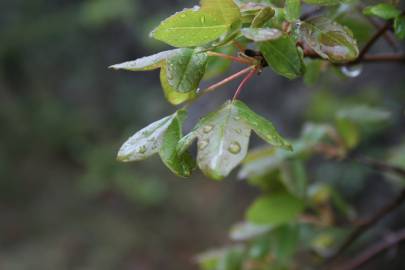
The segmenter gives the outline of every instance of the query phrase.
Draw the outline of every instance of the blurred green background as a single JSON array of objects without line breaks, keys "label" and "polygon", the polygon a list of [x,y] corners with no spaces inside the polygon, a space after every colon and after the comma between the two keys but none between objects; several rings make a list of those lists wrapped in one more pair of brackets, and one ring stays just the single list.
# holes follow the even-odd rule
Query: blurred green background
[{"label": "blurred green background", "polygon": [[[189,180],[173,177],[157,158],[134,164],[116,163],[115,156],[120,145],[128,136],[153,121],[174,110],[163,98],[157,72],[141,73],[116,72],[106,69],[109,65],[151,54],[168,47],[149,38],[148,33],[162,19],[178,10],[198,3],[181,0],[1,0],[0,8],[0,270],[48,270],[161,269],[170,270],[197,269],[192,257],[205,249],[227,243],[227,230],[230,225],[243,218],[243,212],[257,191],[236,179],[235,175],[220,183],[208,180],[198,173]],[[301,80],[289,81],[274,75],[268,70],[242,94],[242,98],[260,113],[273,120],[282,133],[292,137],[298,134],[304,120],[327,121],[333,118],[334,110],[344,103],[363,103],[381,106],[393,112],[393,120],[386,132],[373,134],[361,147],[365,151],[381,157],[382,149],[394,148],[404,140],[404,115],[405,87],[402,66],[394,64],[366,66],[361,77],[350,80],[337,72],[324,73],[316,87],[305,87]],[[368,181],[368,189],[372,191],[373,205],[392,193],[392,187],[384,184],[375,173],[363,167],[346,163],[325,162],[312,173],[311,177],[335,183],[361,206],[361,191],[365,182],[373,174],[376,190]],[[206,97],[193,107],[186,127],[190,128],[199,116],[216,107],[232,94],[232,83],[228,88]]]}]

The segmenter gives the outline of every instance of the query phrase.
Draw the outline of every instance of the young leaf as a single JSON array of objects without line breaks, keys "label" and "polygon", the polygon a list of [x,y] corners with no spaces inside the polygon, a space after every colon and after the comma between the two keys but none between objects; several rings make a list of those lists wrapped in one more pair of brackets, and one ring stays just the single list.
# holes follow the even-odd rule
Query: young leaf
[{"label": "young leaf", "polygon": [[241,31],[242,35],[248,39],[252,40],[256,42],[261,42],[278,39],[282,36],[282,32],[279,30],[275,28],[242,28]]},{"label": "young leaf", "polygon": [[273,8],[269,7],[267,7],[260,9],[260,10],[257,14],[252,21],[251,26],[252,27],[254,28],[261,27],[269,20],[275,15],[275,11]]},{"label": "young leaf", "polygon": [[182,153],[194,140],[198,138],[198,146],[197,163],[201,170],[209,177],[219,180],[227,176],[244,158],[247,152],[250,135],[252,129],[262,138],[271,144],[280,147],[291,149],[291,147],[277,132],[271,123],[256,114],[240,101],[226,102],[218,111],[213,112],[202,118],[193,130],[179,141],[178,147],[179,153]]},{"label": "young leaf", "polygon": [[304,66],[302,58],[298,50],[294,41],[291,37],[285,35],[277,39],[261,43],[260,44],[260,50],[265,58],[270,67],[277,73],[287,78],[292,79],[296,78],[304,73]]},{"label": "young leaf", "polygon": [[202,52],[198,49],[194,49],[182,48],[176,54],[172,55],[167,59],[166,72],[168,81],[170,86],[178,92],[185,93],[195,91],[198,87],[201,80],[204,75],[206,67],[208,57],[206,53]]},{"label": "young leaf", "polygon": [[376,5],[366,7],[363,11],[364,14],[370,16],[375,16],[388,20],[388,19],[392,19],[400,15],[401,11],[391,4],[385,3],[381,3]]},{"label": "young leaf", "polygon": [[160,157],[167,167],[177,175],[186,177],[190,175],[193,168],[193,163],[188,153],[184,153],[178,156],[175,146],[182,135],[181,129],[183,121],[184,121],[186,112],[181,110],[171,115],[166,117],[153,123],[136,133],[125,142],[119,151],[117,158],[120,161],[126,162],[143,160],[159,152]]},{"label": "young leaf", "polygon": [[284,192],[279,192],[281,193],[277,193],[260,197],[250,206],[247,212],[247,219],[251,222],[255,224],[264,224],[276,226],[288,223],[296,218],[300,212],[304,211],[304,202],[289,194]]},{"label": "young leaf", "polygon": [[325,17],[318,17],[304,22],[300,28],[300,34],[304,42],[323,58],[328,60],[333,63],[343,63],[355,60],[359,56],[359,51],[356,40],[355,40],[351,31],[347,28]]},{"label": "young leaf", "polygon": [[151,36],[166,43],[175,47],[191,47],[203,45],[215,40],[227,32],[234,23],[239,20],[240,16],[239,8],[236,5],[232,0],[201,0],[201,8],[186,9],[173,15],[162,22],[156,29],[151,32]]},{"label": "young leaf", "polygon": [[301,0],[286,0],[285,3],[285,7],[286,17],[288,21],[292,22],[298,20],[300,16],[301,12]]},{"label": "young leaf", "polygon": [[140,71],[146,71],[153,70],[159,68],[165,63],[168,58],[180,52],[179,48],[173,50],[169,50],[165,51],[149,56],[140,58],[133,61],[130,61],[110,66],[110,68],[117,70]]},{"label": "young leaf", "polygon": [[400,39],[404,39],[405,37],[405,16],[403,15],[395,18],[394,25],[395,35]]}]

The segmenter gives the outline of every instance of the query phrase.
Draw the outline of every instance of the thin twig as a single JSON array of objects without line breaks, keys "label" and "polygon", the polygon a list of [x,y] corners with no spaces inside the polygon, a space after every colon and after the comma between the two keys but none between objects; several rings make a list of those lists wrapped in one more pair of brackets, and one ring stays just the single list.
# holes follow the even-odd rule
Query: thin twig
[{"label": "thin twig", "polygon": [[345,264],[336,268],[336,270],[352,270],[357,269],[362,266],[381,253],[405,240],[405,229],[401,229],[403,230],[398,231],[387,236],[382,240],[379,241],[361,253],[356,257],[352,260]]},{"label": "thin twig", "polygon": [[405,53],[383,53],[385,54],[368,55],[364,55],[362,61],[365,62],[383,62],[387,61],[398,62],[405,62]]},{"label": "thin twig", "polygon": [[250,66],[234,74],[215,84],[214,84],[207,88],[201,91],[199,95],[200,96],[215,90],[232,81],[249,72],[253,69],[254,69],[254,66]]},{"label": "thin twig", "polygon": [[[358,10],[360,14],[362,14],[365,19],[377,29],[379,29],[383,26],[373,18],[369,16],[365,16],[363,12],[363,10],[366,6],[362,3],[360,3],[360,6],[356,9]],[[393,36],[391,32],[385,32],[384,35],[384,39],[386,40],[387,44],[391,46],[394,51],[399,51],[399,48],[398,44]]]},{"label": "thin twig", "polygon": [[388,30],[392,23],[391,21],[387,21],[370,39],[365,45],[361,51],[356,61],[356,62],[360,62],[368,51],[369,51],[376,41]]},{"label": "thin twig", "polygon": [[248,60],[243,58],[237,57],[234,56],[221,53],[209,51],[209,52],[206,53],[210,56],[215,56],[230,60],[236,62],[244,64],[250,65],[254,64],[252,62]]},{"label": "thin twig", "polygon": [[352,232],[338,250],[330,260],[331,262],[337,258],[345,252],[347,248],[349,248],[356,240],[387,215],[399,207],[405,200],[405,189],[392,201],[391,201],[377,211],[374,215],[367,219],[358,223],[358,224]]},{"label": "thin twig", "polygon": [[233,100],[237,99],[239,97],[240,93],[242,90],[244,86],[253,76],[257,71],[257,69],[255,68],[253,69],[252,69],[242,81],[236,91],[234,95]]}]

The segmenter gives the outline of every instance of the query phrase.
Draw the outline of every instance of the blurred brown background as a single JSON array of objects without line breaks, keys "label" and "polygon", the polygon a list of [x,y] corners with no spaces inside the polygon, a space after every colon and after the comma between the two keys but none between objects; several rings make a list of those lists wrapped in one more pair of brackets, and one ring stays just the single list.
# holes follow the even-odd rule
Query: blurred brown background
[{"label": "blurred brown background", "polygon": [[[159,83],[157,72],[139,73],[116,72],[106,69],[109,65],[151,54],[167,48],[164,44],[148,38],[148,34],[161,20],[176,11],[194,5],[198,1],[126,0],[1,0],[0,8],[0,270],[74,270],[150,269],[181,270],[197,269],[192,260],[194,255],[208,248],[229,242],[227,236],[229,226],[243,218],[243,212],[257,191],[237,180],[235,174],[219,184],[207,179],[198,173],[189,180],[173,177],[157,158],[140,163],[120,164],[115,161],[115,155],[121,143],[134,132],[174,110],[164,99]],[[334,71],[322,75],[321,82],[315,87],[305,87],[301,80],[288,81],[267,70],[243,92],[242,98],[258,112],[271,119],[284,135],[293,137],[298,134],[304,120],[327,121],[341,102],[364,102],[389,108],[394,114],[394,119],[385,133],[374,136],[362,146],[367,152],[375,153],[384,147],[390,147],[404,139],[404,109],[405,91],[403,65],[394,64],[366,65],[361,76],[350,80]],[[366,210],[391,194],[392,187],[381,182],[380,177],[364,167],[343,163],[327,162],[311,175],[336,183],[348,191],[348,196]],[[193,107],[186,128],[190,129],[197,119],[206,112],[217,107],[232,95],[235,83],[226,88],[204,98]],[[364,201],[360,195],[366,180],[369,192],[372,200]]]}]

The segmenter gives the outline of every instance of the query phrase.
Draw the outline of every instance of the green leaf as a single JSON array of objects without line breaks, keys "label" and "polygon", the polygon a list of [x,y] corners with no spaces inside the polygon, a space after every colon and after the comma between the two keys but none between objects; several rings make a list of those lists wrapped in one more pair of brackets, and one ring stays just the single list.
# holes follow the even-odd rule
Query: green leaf
[{"label": "green leaf", "polygon": [[204,253],[200,254],[196,257],[196,260],[201,268],[201,269],[206,270],[242,270],[242,263],[244,255],[244,247],[241,245],[235,245],[230,247],[226,247],[221,249],[210,250]]},{"label": "green leaf", "polygon": [[198,49],[181,48],[162,52],[154,55],[123,63],[111,66],[114,69],[122,69],[132,71],[143,71],[161,68],[160,77],[161,83],[166,97],[169,102],[175,105],[179,104],[196,97],[196,91],[202,78],[204,75],[206,68],[208,57],[206,52],[202,52]]},{"label": "green leaf", "polygon": [[279,38],[283,35],[281,31],[275,28],[242,28],[241,31],[242,35],[248,39],[252,40],[256,42],[260,42],[278,39]]},{"label": "green leaf", "polygon": [[180,104],[186,101],[194,99],[197,95],[196,91],[186,92],[188,93],[182,93],[177,91],[170,85],[168,80],[167,77],[167,69],[165,64],[161,69],[160,74],[160,79],[164,94],[166,98],[171,104],[176,105]]},{"label": "green leaf", "polygon": [[258,198],[248,210],[247,213],[247,219],[251,222],[255,224],[266,224],[276,226],[288,223],[293,220],[297,218],[298,214],[304,210],[304,203],[299,199],[287,193],[277,193],[263,196]]},{"label": "green leaf", "polygon": [[133,61],[130,61],[110,66],[110,68],[117,70],[140,71],[147,71],[157,69],[161,67],[166,61],[168,58],[179,53],[180,51],[179,49],[175,49],[173,50],[169,50],[165,51],[149,56],[137,59]]},{"label": "green leaf", "polygon": [[395,35],[400,39],[404,39],[405,37],[405,16],[399,16],[395,18],[394,25]]},{"label": "green leaf", "polygon": [[155,154],[159,153],[162,160],[169,169],[178,175],[186,177],[190,175],[193,168],[193,163],[188,153],[184,153],[178,155],[175,146],[182,135],[181,128],[185,117],[186,111],[181,110],[171,115],[166,117],[153,123],[136,133],[125,142],[119,151],[117,158],[120,161],[126,162],[143,160]]},{"label": "green leaf", "polygon": [[360,123],[375,122],[383,122],[388,120],[391,116],[390,112],[381,108],[372,107],[365,105],[360,105],[356,106],[350,107],[339,110],[336,114],[337,119],[343,119],[353,121],[351,122],[362,124]]},{"label": "green leaf", "polygon": [[271,248],[275,257],[276,257],[277,263],[283,265],[287,267],[288,270],[292,268],[287,266],[292,262],[292,258],[297,250],[299,242],[299,238],[300,234],[299,227],[296,223],[291,225],[284,225],[272,232],[271,237]]},{"label": "green leaf", "polygon": [[301,10],[301,0],[286,0],[285,3],[285,7],[286,17],[288,21],[292,22],[297,20],[300,18]]},{"label": "green leaf", "polygon": [[252,129],[262,138],[269,143],[279,147],[290,149],[291,147],[277,132],[271,123],[256,114],[240,101],[226,102],[218,111],[209,114],[201,119],[193,130],[179,141],[178,148],[180,153],[190,146],[193,141],[198,138],[198,147],[197,162],[199,167],[208,177],[219,180],[227,176],[244,158],[247,152],[250,135]]},{"label": "green leaf", "polygon": [[160,148],[159,153],[160,156],[165,165],[174,173],[180,176],[186,177],[190,176],[192,171],[195,166],[195,162],[187,151],[183,155],[178,155],[176,147],[178,142],[183,136],[182,129],[183,123],[187,116],[187,112],[185,110],[181,110],[176,113],[176,116],[168,127],[163,137]]},{"label": "green leaf", "polygon": [[233,0],[201,0],[201,10],[213,15],[217,18],[220,18],[221,20],[229,25],[231,25],[240,19],[240,12],[239,7],[235,4]]},{"label": "green leaf", "polygon": [[251,26],[252,27],[254,28],[261,27],[269,20],[275,15],[275,11],[273,8],[269,7],[267,7],[260,9],[260,10],[257,14],[252,21]]},{"label": "green leaf", "polygon": [[343,63],[355,60],[359,56],[359,51],[356,40],[355,40],[351,31],[347,28],[325,17],[318,17],[304,22],[300,28],[300,33],[301,37],[306,44],[323,58],[328,60],[333,63]]},{"label": "green leaf", "polygon": [[274,71],[279,74],[290,79],[296,78],[304,73],[304,65],[300,54],[297,48],[294,40],[290,36],[285,35],[275,40],[260,43],[260,50],[265,58],[267,62]]},{"label": "green leaf", "polygon": [[388,20],[388,19],[392,19],[400,15],[401,11],[391,4],[385,3],[382,3],[364,8],[363,13],[366,15],[371,16],[375,16]]},{"label": "green leaf", "polygon": [[206,44],[215,40],[227,32],[233,24],[237,22],[240,18],[240,14],[239,9],[232,0],[201,0],[201,8],[186,9],[173,15],[162,22],[156,29],[151,32],[152,37],[175,47],[192,47]]},{"label": "green leaf", "polygon": [[299,139],[295,140],[292,145],[293,145],[294,152],[288,152],[281,149],[275,149],[266,147],[250,152],[243,163],[243,166],[238,175],[238,177],[242,179],[247,178],[251,178],[250,179],[263,176],[276,169],[280,168],[285,161],[295,158],[300,158],[304,155],[310,154],[314,149],[315,145],[327,138],[328,134],[334,131],[332,127],[328,125],[315,124],[307,123],[305,126]]},{"label": "green leaf", "polygon": [[305,198],[307,191],[307,186],[308,182],[306,169],[302,160],[297,159],[293,160],[288,160],[284,162],[281,166],[281,171],[282,175],[281,179],[283,183],[289,192],[299,198]]},{"label": "green leaf", "polygon": [[332,5],[337,5],[341,3],[343,1],[341,0],[304,0],[305,3],[315,5],[327,6]]},{"label": "green leaf", "polygon": [[230,25],[206,12],[202,12],[201,10],[188,9],[175,14],[165,20],[155,29],[151,33],[151,37],[164,42],[175,47],[191,47],[203,45],[215,40],[228,31]]},{"label": "green leaf", "polygon": [[247,222],[242,222],[240,223],[235,225],[231,228],[230,237],[232,240],[239,241],[243,241],[251,239],[269,232],[274,227],[267,225],[260,225],[254,224]]},{"label": "green leaf", "polygon": [[204,75],[208,57],[206,52],[202,52],[198,49],[194,49],[182,48],[175,54],[170,56],[167,60],[166,73],[168,81],[170,86],[178,92],[185,93],[195,91],[198,87],[201,80]]}]

